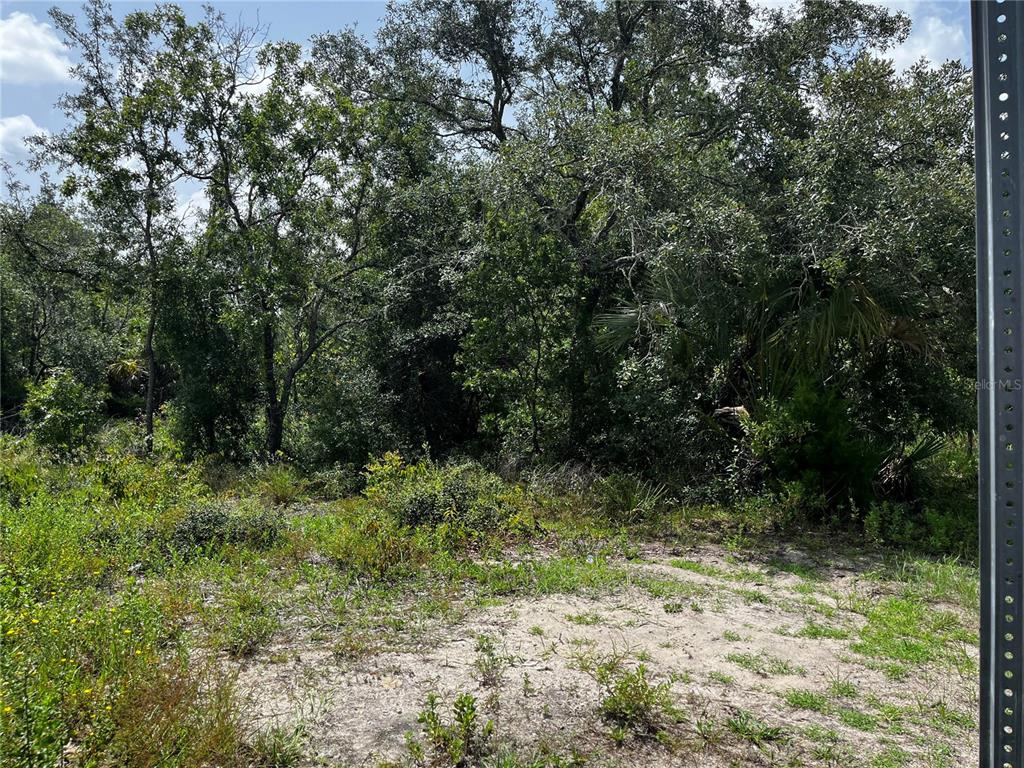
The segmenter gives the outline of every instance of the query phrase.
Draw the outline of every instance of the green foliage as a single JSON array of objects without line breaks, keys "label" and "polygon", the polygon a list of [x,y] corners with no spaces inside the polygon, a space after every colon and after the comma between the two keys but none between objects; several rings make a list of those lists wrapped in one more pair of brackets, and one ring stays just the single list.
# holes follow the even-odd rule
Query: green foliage
[{"label": "green foliage", "polygon": [[338,516],[306,518],[302,521],[300,531],[303,537],[313,542],[319,551],[341,570],[351,574],[365,573],[376,577],[399,576],[410,572],[431,558],[434,548],[428,536],[418,533],[412,534],[391,516],[361,505],[355,507],[347,502],[339,508],[345,513],[342,520]]},{"label": "green foliage", "polygon": [[667,487],[657,484],[627,474],[615,473],[601,478],[593,485],[593,492],[597,498],[599,512],[611,521],[628,525],[652,521],[656,514],[665,510]]},{"label": "green foliage", "polygon": [[[620,524],[656,523],[677,494],[737,503],[744,533],[799,523],[864,521],[873,538],[969,552],[969,464],[926,454],[973,427],[973,196],[970,73],[958,62],[896,70],[883,54],[908,34],[906,17],[866,3],[814,1],[783,14],[735,3],[564,3],[413,0],[387,6],[373,41],[351,31],[317,36],[310,49],[230,27],[211,9],[199,17],[169,5],[122,16],[91,0],[81,14],[51,12],[79,66],[61,103],[66,128],[33,141],[35,167],[61,167],[58,186],[42,178],[37,195],[11,180],[1,210],[0,404],[4,429],[30,426],[40,447],[67,454],[86,444],[99,418],[96,393],[107,387],[106,415],[145,423],[142,451],[276,463],[261,480],[266,498],[280,505],[302,497],[302,479],[277,465],[283,455],[304,471],[362,467],[369,457],[425,444],[434,457],[472,456],[510,476],[526,467],[587,466],[607,474],[588,495],[600,514]],[[398,525],[429,526],[450,544],[507,521],[531,525],[511,490],[475,464],[422,461],[391,471],[382,459],[370,473],[368,495]],[[182,218],[176,196],[184,184],[205,201]],[[5,480],[21,498],[31,493],[19,470]],[[375,534],[367,533],[361,558],[374,562]],[[339,494],[321,478],[309,490]]]},{"label": "green foliage", "polygon": [[259,732],[246,745],[246,752],[250,755],[252,768],[294,768],[300,764],[305,752],[305,731],[300,725],[290,728],[275,726]]},{"label": "green foliage", "polygon": [[86,445],[99,427],[102,399],[99,394],[77,380],[69,369],[57,369],[37,385],[30,387],[23,411],[23,416],[35,441],[43,447],[62,453],[69,453]]},{"label": "green foliage", "polygon": [[616,659],[599,665],[595,671],[595,677],[605,690],[599,706],[599,711],[602,717],[620,728],[642,736],[655,734],[677,719],[679,714],[674,704],[671,692],[671,681],[651,682],[646,665],[640,663],[633,669],[623,669]]},{"label": "green foliage", "polygon": [[478,682],[485,688],[495,688],[501,685],[505,669],[509,662],[509,658],[500,654],[492,637],[487,635],[478,635],[476,645],[476,658],[474,665]]},{"label": "green foliage", "polygon": [[850,414],[851,404],[832,392],[805,383],[799,385],[787,401],[768,403],[761,413],[745,422],[752,456],[766,468],[768,476],[780,483],[796,484],[803,508],[807,516],[820,518],[833,505],[856,508],[865,505],[873,496],[872,482],[881,463],[882,453],[875,443],[858,428]]},{"label": "green foliage", "polygon": [[182,517],[176,521],[170,531],[169,544],[175,551],[187,557],[199,552],[207,553],[226,544],[236,544],[255,549],[267,548],[277,543],[282,538],[283,522],[280,514],[262,505],[250,502],[233,504],[220,501],[201,500],[192,504]]},{"label": "green foliage", "polygon": [[250,582],[241,584],[233,588],[224,596],[227,610],[227,620],[222,632],[223,647],[232,657],[246,657],[252,655],[266,644],[279,627],[279,623],[273,612],[273,607],[270,597],[265,589],[261,589],[259,584]]},{"label": "green foliage", "polygon": [[746,710],[740,710],[726,720],[726,727],[738,737],[747,741],[757,747],[764,747],[776,742],[785,741],[787,737],[784,729],[778,726],[771,726],[759,719],[752,713]]},{"label": "green foliage", "polygon": [[251,473],[251,483],[256,494],[270,504],[279,505],[286,505],[299,499],[305,488],[306,482],[293,467],[281,462],[254,467]]},{"label": "green foliage", "polygon": [[418,525],[441,526],[473,535],[508,523],[516,511],[517,494],[495,475],[472,463],[440,465],[428,458],[409,465],[397,454],[387,453],[367,466],[365,496],[376,506],[392,516],[402,525]]},{"label": "green foliage", "polygon": [[884,501],[870,505],[864,520],[865,531],[874,542],[934,554],[950,554],[971,558],[976,556],[978,537],[977,514],[977,454],[961,441],[945,441],[932,455],[914,465],[910,473],[910,498],[905,501]]},{"label": "green foliage", "polygon": [[175,599],[148,588],[141,574],[161,569],[167,563],[167,550],[159,535],[185,507],[199,499],[203,490],[190,472],[168,464],[104,455],[84,464],[56,466],[28,451],[22,459],[20,474],[33,478],[34,490],[18,499],[0,493],[0,677],[0,762],[21,768],[59,762],[62,751],[70,748],[82,763],[141,766],[168,762],[190,768],[213,764],[238,766],[242,730],[230,681],[219,670],[185,662]]},{"label": "green foliage", "polygon": [[10,436],[0,434],[0,496],[4,497],[13,505],[20,503],[41,486],[42,474],[40,457],[34,455],[27,445]]},{"label": "green foliage", "polygon": [[422,726],[430,748],[441,762],[436,764],[451,766],[470,765],[492,751],[494,724],[492,720],[481,721],[476,699],[471,694],[461,693],[454,699],[451,718],[446,718],[438,711],[439,697],[433,693],[428,696],[424,709],[419,713],[417,720]]},{"label": "green foliage", "polygon": [[807,710],[819,712],[827,711],[828,701],[824,695],[809,690],[792,689],[794,690],[787,691],[784,697],[788,705],[796,709]]}]

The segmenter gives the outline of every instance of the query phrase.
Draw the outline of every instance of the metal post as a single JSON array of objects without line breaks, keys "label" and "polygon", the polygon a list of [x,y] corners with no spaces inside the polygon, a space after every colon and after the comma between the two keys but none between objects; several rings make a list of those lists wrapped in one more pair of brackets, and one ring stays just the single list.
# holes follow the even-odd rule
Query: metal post
[{"label": "metal post", "polygon": [[979,475],[982,602],[981,606],[980,759],[981,768],[1024,768],[1024,610],[1024,534],[1021,511],[1024,506],[1024,467],[1020,458],[1024,444],[1024,387],[1024,327],[1020,298],[1024,293],[1024,200],[1022,161],[1024,157],[1024,125],[1022,121],[1024,94],[1024,1],[972,0],[977,198]]}]

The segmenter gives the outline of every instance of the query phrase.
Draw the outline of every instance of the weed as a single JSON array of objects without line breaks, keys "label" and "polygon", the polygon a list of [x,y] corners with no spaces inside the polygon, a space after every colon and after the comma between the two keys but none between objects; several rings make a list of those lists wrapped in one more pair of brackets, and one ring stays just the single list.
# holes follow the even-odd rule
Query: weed
[{"label": "weed", "polygon": [[832,679],[829,686],[829,694],[835,698],[845,698],[849,699],[856,698],[858,694],[856,685],[852,682],[846,679],[842,679],[837,676]]},{"label": "weed", "polygon": [[839,720],[844,724],[855,729],[870,732],[876,730],[878,725],[877,718],[869,714],[848,708],[840,708],[837,713]]},{"label": "weed", "polygon": [[804,627],[796,633],[796,637],[801,637],[813,639],[830,639],[843,640],[848,638],[850,634],[847,630],[840,628],[819,624],[812,620],[808,620]]},{"label": "weed", "polygon": [[604,619],[599,614],[590,612],[575,614],[568,614],[565,616],[566,620],[574,624],[585,626],[594,626],[603,623]]},{"label": "weed", "polygon": [[[492,740],[495,724],[489,719],[482,722],[475,697],[465,693],[459,694],[454,700],[451,718],[444,718],[438,710],[439,698],[436,693],[430,693],[423,709],[419,714],[417,720],[423,727],[429,747],[436,757],[446,760],[451,766],[460,766],[489,754],[493,747]],[[426,751],[410,736],[406,741],[412,753],[422,755]]]},{"label": "weed", "polygon": [[478,682],[485,688],[495,688],[501,685],[505,670],[509,662],[508,658],[499,654],[493,638],[487,635],[478,635],[476,642],[476,658],[474,665]]},{"label": "weed", "polygon": [[281,463],[274,463],[257,468],[252,475],[252,487],[257,495],[269,503],[277,505],[285,505],[296,501],[301,495],[305,489],[305,482],[289,465]]},{"label": "weed", "polygon": [[223,631],[223,647],[233,657],[243,657],[252,655],[266,644],[279,627],[279,622],[273,613],[273,607],[269,594],[264,590],[252,583],[246,583],[230,590],[226,596],[228,614]]},{"label": "weed", "polygon": [[824,695],[806,690],[792,689],[786,693],[784,698],[789,705],[796,709],[806,710],[820,712],[826,711],[828,707],[828,700]]},{"label": "weed", "polygon": [[896,746],[889,746],[886,750],[871,757],[869,764],[869,768],[902,768],[910,764],[911,757],[908,753]]},{"label": "weed", "polygon": [[638,479],[631,475],[621,474],[614,474],[598,480],[593,487],[593,492],[596,496],[600,512],[607,518],[617,523],[632,524],[648,522],[663,508],[667,493],[665,486]]},{"label": "weed", "polygon": [[759,748],[774,743],[786,741],[787,737],[783,728],[778,726],[770,726],[759,719],[751,712],[744,710],[738,710],[736,714],[726,720],[726,726],[733,734]]},{"label": "weed", "polygon": [[787,661],[769,654],[732,653],[726,656],[727,660],[762,677],[767,677],[779,675],[801,675],[806,674],[806,670]]},{"label": "weed", "polygon": [[276,726],[256,733],[247,746],[250,764],[254,768],[293,768],[299,764],[304,756],[305,734],[304,728],[300,725],[290,728]]},{"label": "weed", "polygon": [[595,676],[604,688],[605,692],[599,706],[601,716],[618,728],[640,735],[654,735],[668,723],[676,721],[679,715],[671,697],[671,682],[665,681],[654,683],[649,679],[647,667],[641,663],[632,670],[624,670],[616,663],[598,666]]}]

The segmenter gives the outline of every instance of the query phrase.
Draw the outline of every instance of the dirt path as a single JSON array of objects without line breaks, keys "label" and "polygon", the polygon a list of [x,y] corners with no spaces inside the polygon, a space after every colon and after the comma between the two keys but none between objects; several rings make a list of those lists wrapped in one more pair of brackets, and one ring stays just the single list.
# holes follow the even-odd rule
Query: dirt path
[{"label": "dirt path", "polygon": [[[926,601],[902,583],[867,578],[857,565],[804,576],[770,567],[734,564],[723,549],[703,548],[678,559],[655,547],[642,561],[628,564],[629,585],[604,596],[552,595],[516,599],[470,612],[462,621],[438,628],[401,649],[346,661],[307,631],[293,634],[241,668],[239,680],[255,723],[304,724],[311,765],[372,766],[408,755],[404,734],[421,730],[417,718],[429,693],[437,693],[446,709],[460,692],[473,694],[505,742],[527,750],[579,751],[592,765],[697,766],[772,765],[811,766],[961,766],[971,763],[977,746],[975,727],[977,646],[971,640],[973,616],[938,596]],[[660,741],[634,733],[616,743],[598,709],[607,688],[597,681],[599,668],[633,669],[643,663],[652,680],[666,682],[682,714]]]}]

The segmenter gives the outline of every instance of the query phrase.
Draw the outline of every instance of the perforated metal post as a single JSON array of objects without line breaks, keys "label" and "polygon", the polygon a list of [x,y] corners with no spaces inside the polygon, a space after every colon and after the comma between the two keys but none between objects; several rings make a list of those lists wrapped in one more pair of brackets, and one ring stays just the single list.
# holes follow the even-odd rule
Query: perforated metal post
[{"label": "perforated metal post", "polygon": [[1024,630],[1021,611],[1024,600],[1024,535],[1021,512],[1024,507],[1024,465],[1021,460],[1024,405],[1024,327],[1020,298],[1024,293],[1024,194],[1021,183],[1024,142],[1021,107],[1024,100],[1024,2],[997,0],[972,1],[977,195],[978,305],[979,468],[982,600],[981,609],[980,763],[983,768],[1024,768]]}]

